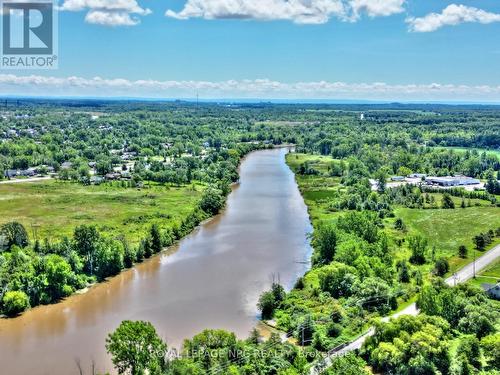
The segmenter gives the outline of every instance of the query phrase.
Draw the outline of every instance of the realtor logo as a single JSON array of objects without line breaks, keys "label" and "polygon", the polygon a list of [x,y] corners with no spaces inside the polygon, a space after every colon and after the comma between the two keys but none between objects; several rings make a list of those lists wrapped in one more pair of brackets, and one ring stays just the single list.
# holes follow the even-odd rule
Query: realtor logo
[{"label": "realtor logo", "polygon": [[55,20],[56,22],[55,8],[53,3],[48,1],[24,2],[15,2],[5,1],[2,5],[2,68],[21,69],[49,69],[57,67],[57,57],[56,50],[57,46]]}]

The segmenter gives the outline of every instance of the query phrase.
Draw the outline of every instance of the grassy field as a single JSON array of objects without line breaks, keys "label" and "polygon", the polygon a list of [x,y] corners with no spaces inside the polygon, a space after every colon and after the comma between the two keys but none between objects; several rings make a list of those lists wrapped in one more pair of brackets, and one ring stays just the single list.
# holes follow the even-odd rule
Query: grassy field
[{"label": "grassy field", "polygon": [[485,152],[490,155],[494,155],[500,158],[500,150],[483,149],[479,148],[473,148],[455,147],[435,147],[439,149],[444,149],[453,150],[457,152],[463,152],[461,153],[468,151],[477,151],[480,153]]},{"label": "grassy field", "polygon": [[472,238],[479,233],[500,227],[500,211],[499,207],[485,206],[479,207],[469,207],[464,209],[458,208],[453,210],[433,209],[428,209],[424,210],[420,209],[398,208],[395,211],[396,217],[402,218],[407,227],[410,234],[420,234],[428,238],[430,246],[436,246],[436,256],[444,256],[450,259],[450,265],[453,270],[459,268],[472,260],[470,259],[460,259],[457,255],[459,246],[463,244],[469,249],[469,258],[472,258],[473,243]]},{"label": "grassy field", "polygon": [[55,240],[65,236],[71,236],[75,227],[82,224],[95,224],[101,230],[113,235],[124,234],[131,243],[137,243],[144,235],[153,222],[163,227],[179,221],[191,212],[201,197],[202,186],[179,187],[151,186],[140,189],[124,188],[105,184],[98,186],[83,186],[79,184],[51,180],[42,182],[7,184],[0,185],[0,224],[11,221],[18,221],[24,225],[32,238],[35,228],[39,239]]},{"label": "grassy field", "polygon": [[293,171],[296,171],[300,165],[306,161],[310,162],[310,166],[321,173],[320,175],[295,175],[296,179],[305,202],[308,208],[311,219],[314,222],[318,220],[331,221],[341,213],[329,211],[328,206],[329,202],[339,189],[344,189],[340,183],[340,178],[327,176],[329,165],[338,161],[330,157],[325,156],[301,154],[287,154],[287,163]]}]

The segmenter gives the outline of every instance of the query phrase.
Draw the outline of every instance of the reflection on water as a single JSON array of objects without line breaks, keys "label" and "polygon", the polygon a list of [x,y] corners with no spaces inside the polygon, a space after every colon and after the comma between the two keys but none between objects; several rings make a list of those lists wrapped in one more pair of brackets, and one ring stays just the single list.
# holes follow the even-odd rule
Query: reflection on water
[{"label": "reflection on water", "polygon": [[222,328],[236,332],[241,337],[245,337],[257,321],[256,303],[261,292],[269,286],[273,274],[280,276],[281,282],[290,287],[307,266],[301,263],[310,256],[310,247],[305,236],[311,229],[306,208],[295,183],[293,175],[284,162],[285,148],[254,152],[245,159],[241,167],[241,182],[228,197],[227,208],[222,214],[202,226],[191,235],[181,241],[176,252],[158,256],[91,289],[88,293],[71,297],[59,304],[36,308],[15,319],[0,319],[0,373],[12,375],[37,374],[64,375],[77,373],[75,362],[76,358],[88,369],[94,360],[99,371],[111,371],[112,367],[104,348],[105,336],[126,319],[151,321],[170,346],[180,346],[184,338],[190,337],[206,328]]}]

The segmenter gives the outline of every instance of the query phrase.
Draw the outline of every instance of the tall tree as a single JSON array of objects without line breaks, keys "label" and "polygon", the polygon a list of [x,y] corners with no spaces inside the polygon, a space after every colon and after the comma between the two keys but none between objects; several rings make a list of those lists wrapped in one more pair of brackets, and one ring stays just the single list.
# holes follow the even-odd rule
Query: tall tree
[{"label": "tall tree", "polygon": [[0,227],[0,237],[4,237],[4,246],[9,250],[13,245],[23,248],[29,245],[29,240],[27,232],[23,225],[17,222],[10,222],[5,224]]},{"label": "tall tree", "polygon": [[155,329],[151,323],[142,321],[123,321],[117,329],[113,333],[109,334],[106,340],[106,348],[108,352],[112,357],[112,361],[116,368],[119,374],[123,374],[128,373],[132,375],[155,374],[160,374],[164,371],[167,347],[166,343],[158,336]]}]

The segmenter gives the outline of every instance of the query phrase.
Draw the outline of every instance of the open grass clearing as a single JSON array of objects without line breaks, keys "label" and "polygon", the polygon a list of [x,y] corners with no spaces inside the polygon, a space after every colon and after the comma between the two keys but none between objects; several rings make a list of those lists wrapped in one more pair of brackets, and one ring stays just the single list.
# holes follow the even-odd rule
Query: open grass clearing
[{"label": "open grass clearing", "polygon": [[185,187],[169,187],[157,185],[151,185],[141,189],[125,188],[116,185],[85,186],[75,183],[51,180],[42,182],[0,185],[0,224],[11,221],[18,221],[24,225],[33,239],[35,230],[39,239],[57,240],[65,236],[71,236],[76,226],[83,224],[95,224],[100,231],[105,231],[112,236],[123,234],[132,244],[141,240],[154,222],[161,227],[171,226],[174,222],[179,222],[191,212],[201,197],[202,185],[192,185]]}]

